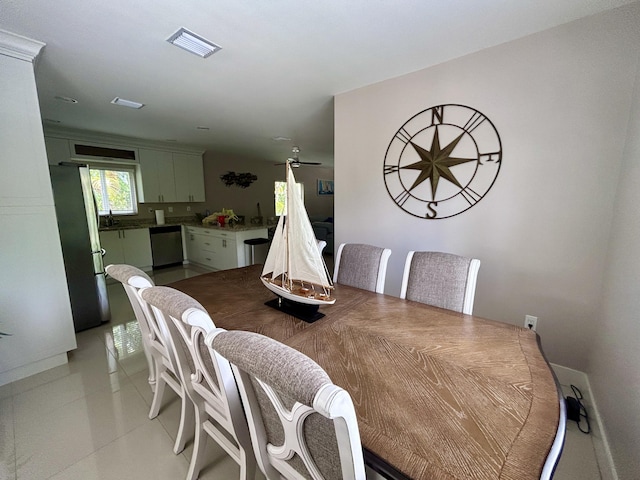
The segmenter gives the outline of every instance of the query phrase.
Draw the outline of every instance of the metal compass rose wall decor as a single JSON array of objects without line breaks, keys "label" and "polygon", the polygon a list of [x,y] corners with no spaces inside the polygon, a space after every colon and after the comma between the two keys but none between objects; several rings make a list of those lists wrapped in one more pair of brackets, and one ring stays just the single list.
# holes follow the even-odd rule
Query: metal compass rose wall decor
[{"label": "metal compass rose wall decor", "polygon": [[406,212],[417,217],[429,219],[439,219],[451,217],[466,211],[480,201],[493,185],[500,169],[502,158],[502,149],[499,135],[492,122],[480,112],[470,107],[456,104],[445,104],[429,108],[415,115],[402,125],[390,141],[384,160],[384,178],[387,191],[395,203]]}]

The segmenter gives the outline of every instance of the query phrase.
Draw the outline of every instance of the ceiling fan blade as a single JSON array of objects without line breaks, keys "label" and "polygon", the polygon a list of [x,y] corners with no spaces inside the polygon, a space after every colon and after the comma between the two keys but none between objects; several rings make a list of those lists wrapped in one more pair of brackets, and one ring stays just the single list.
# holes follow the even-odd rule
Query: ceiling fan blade
[{"label": "ceiling fan blade", "polygon": [[273,164],[276,166],[286,165],[288,163],[291,167],[296,168],[302,165],[321,165],[321,162],[308,162],[300,161],[298,154],[300,150],[298,146],[294,146],[292,151],[294,156],[288,158],[286,162]]}]

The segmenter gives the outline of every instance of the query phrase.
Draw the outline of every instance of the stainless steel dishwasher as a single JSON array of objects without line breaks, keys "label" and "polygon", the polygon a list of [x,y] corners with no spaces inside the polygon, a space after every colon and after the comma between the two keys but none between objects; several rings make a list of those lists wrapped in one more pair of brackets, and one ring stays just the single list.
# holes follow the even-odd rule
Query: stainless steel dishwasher
[{"label": "stainless steel dishwasher", "polygon": [[183,256],[181,228],[178,224],[173,226],[163,226],[149,227],[153,262],[153,268],[159,268],[182,264],[183,262]]}]

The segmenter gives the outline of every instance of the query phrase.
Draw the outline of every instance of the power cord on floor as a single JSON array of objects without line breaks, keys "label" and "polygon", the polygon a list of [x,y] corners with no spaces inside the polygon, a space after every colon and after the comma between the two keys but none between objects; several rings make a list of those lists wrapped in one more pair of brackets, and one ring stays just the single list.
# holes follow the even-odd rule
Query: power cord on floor
[{"label": "power cord on floor", "polygon": [[[589,434],[591,431],[590,422],[586,408],[582,402],[583,396],[580,390],[575,385],[570,385],[575,397],[568,396],[565,399],[567,410],[567,419],[570,420],[576,421],[579,429],[582,433]],[[584,417],[586,424],[586,430],[582,428],[581,421]]]}]

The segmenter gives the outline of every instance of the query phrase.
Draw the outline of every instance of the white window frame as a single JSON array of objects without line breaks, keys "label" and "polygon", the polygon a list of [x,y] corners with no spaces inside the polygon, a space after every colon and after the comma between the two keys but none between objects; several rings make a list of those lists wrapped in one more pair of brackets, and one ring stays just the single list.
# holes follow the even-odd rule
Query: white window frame
[{"label": "white window frame", "polygon": [[[113,164],[104,164],[88,163],[89,169],[92,170],[126,172],[129,176],[129,182],[131,187],[130,191],[132,204],[132,210],[118,211],[108,208],[105,210],[100,210],[98,215],[108,215],[111,209],[113,216],[134,215],[138,214],[138,205],[136,187],[136,172],[135,167],[127,165]],[[106,195],[107,190],[104,175],[101,173],[101,183],[104,185],[102,190]],[[108,195],[105,199],[103,196],[103,205],[110,206]],[[94,190],[94,195],[98,195]]]}]

